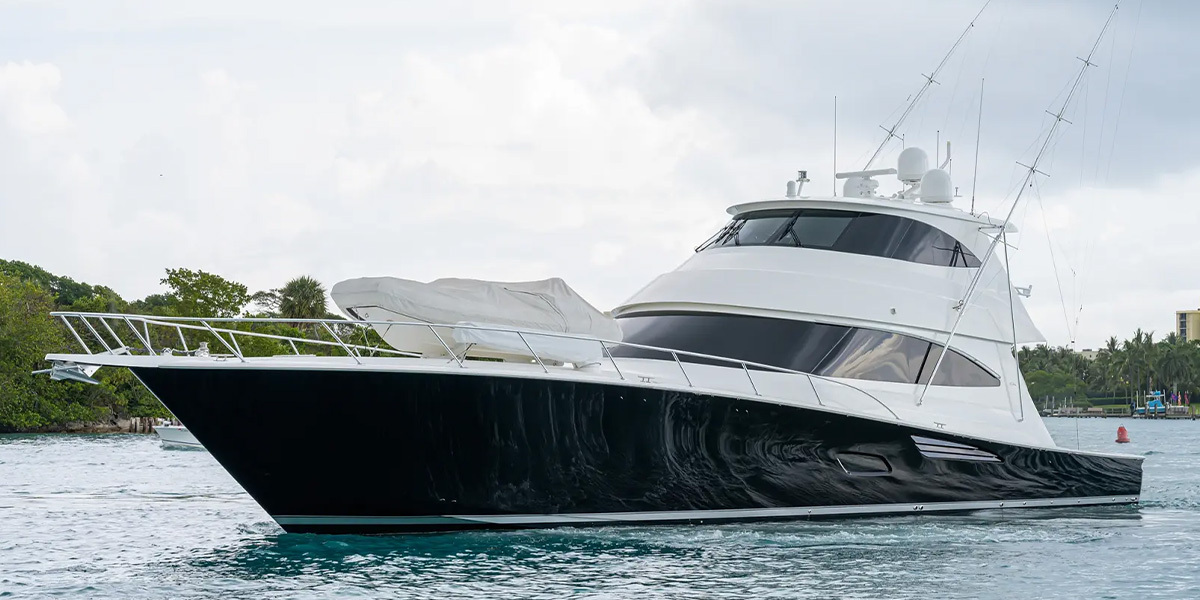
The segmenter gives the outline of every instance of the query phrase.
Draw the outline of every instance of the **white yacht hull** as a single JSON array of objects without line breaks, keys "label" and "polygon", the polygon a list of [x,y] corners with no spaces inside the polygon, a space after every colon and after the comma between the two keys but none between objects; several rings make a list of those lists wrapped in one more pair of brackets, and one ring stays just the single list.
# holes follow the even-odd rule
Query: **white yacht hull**
[{"label": "white yacht hull", "polygon": [[185,426],[157,426],[153,429],[159,437],[164,446],[194,448],[200,449],[205,448]]}]

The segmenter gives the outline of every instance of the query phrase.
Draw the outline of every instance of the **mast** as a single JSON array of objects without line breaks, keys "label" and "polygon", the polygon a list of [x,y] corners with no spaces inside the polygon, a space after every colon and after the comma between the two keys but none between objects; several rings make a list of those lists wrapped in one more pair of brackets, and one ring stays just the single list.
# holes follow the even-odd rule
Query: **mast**
[{"label": "mast", "polygon": [[[917,401],[918,406],[922,404],[925,395],[932,384],[954,337],[990,258],[994,255],[997,244],[1003,240],[1016,208],[1020,202],[1026,189],[1030,187],[1035,175],[1041,173],[1037,168],[1050,146],[1061,123],[1066,121],[1063,116],[1069,107],[1089,68],[1095,66],[1091,60],[1099,45],[1115,17],[1119,8],[1119,2],[1110,13],[1086,58],[1078,58],[1083,63],[1075,77],[1070,89],[1057,113],[1051,113],[1054,119],[1041,146],[1030,165],[1018,164],[1026,169],[1025,178],[998,232],[994,237],[963,297],[954,308],[959,311],[932,372]],[[1017,341],[1014,328],[1013,352],[1016,352]]]},{"label": "mast", "polygon": [[894,124],[889,128],[883,128],[886,133],[885,137],[862,170],[869,170],[881,154],[889,141],[899,135],[895,133],[911,113],[926,92],[933,84],[937,83],[936,79],[951,57],[974,26],[975,22],[991,2],[991,0],[987,0],[979,11],[960,35],[950,49],[930,75],[924,76],[926,81],[921,88],[913,97],[905,109]]}]

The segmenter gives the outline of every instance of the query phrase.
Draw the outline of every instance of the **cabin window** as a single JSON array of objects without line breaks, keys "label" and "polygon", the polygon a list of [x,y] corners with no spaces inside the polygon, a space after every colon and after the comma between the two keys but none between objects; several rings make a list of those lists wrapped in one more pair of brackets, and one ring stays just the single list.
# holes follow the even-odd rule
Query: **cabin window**
[{"label": "cabin window", "polygon": [[[831,377],[904,383],[925,383],[943,346],[912,336],[870,329],[775,318],[715,313],[649,312],[617,317],[626,342],[750,362]],[[994,387],[1000,384],[999,379],[970,358],[951,349],[938,370],[935,385],[970,387]],[[666,353],[617,345],[611,353],[619,357],[670,359]],[[680,354],[679,359],[686,362],[731,366],[728,362]]]},{"label": "cabin window", "polygon": [[[972,387],[988,387],[1000,385],[999,379],[963,355],[952,350],[944,355],[933,385]],[[923,384],[927,383],[942,351],[943,346],[938,344],[932,344],[922,367],[918,383]]]},{"label": "cabin window", "polygon": [[830,354],[820,365],[820,374],[832,377],[908,383],[916,381],[925,359],[930,343],[920,339],[900,334],[868,329],[855,328]]},{"label": "cabin window", "polygon": [[898,259],[925,264],[942,265],[954,267],[978,267],[980,264],[977,258],[964,246],[950,235],[924,223],[915,222],[892,255]]},{"label": "cabin window", "polygon": [[926,223],[894,215],[822,209],[756,211],[740,215],[696,250],[700,251],[717,246],[772,245],[813,248],[889,258],[924,264],[954,267],[979,267],[980,262],[967,247],[950,235]]},{"label": "cabin window", "polygon": [[[741,360],[811,373],[852,328],[800,321],[711,313],[644,313],[617,319],[626,342]],[[611,350],[615,356],[654,358],[671,358],[660,352],[619,346]],[[679,356],[685,361],[729,366],[728,362],[707,360],[700,357]]]}]

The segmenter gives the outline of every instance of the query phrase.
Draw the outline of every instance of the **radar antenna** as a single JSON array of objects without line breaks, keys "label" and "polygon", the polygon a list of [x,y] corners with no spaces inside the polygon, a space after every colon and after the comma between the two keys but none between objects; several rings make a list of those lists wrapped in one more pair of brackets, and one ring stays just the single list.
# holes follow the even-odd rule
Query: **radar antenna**
[{"label": "radar antenna", "polygon": [[[1067,111],[1089,68],[1097,65],[1091,61],[1093,56],[1115,17],[1119,8],[1119,1],[1110,13],[1086,58],[1077,58],[1083,63],[1057,113],[1050,113],[1054,119],[1039,150],[1030,165],[1018,164],[1026,169],[1025,178],[1003,222],[999,225],[999,229],[981,260],[980,264],[963,297],[954,308],[959,311],[939,356],[917,402],[918,406],[922,404],[924,397],[934,380],[960,324],[990,258],[994,255],[997,244],[1003,241],[1007,248],[1006,233],[1012,218],[1025,190],[1030,187],[1035,174],[1046,175],[1037,168],[1050,146],[1061,123],[1067,120],[1063,116]],[[1014,321],[1013,356],[1017,354],[1017,341]],[[1007,281],[1010,288],[1010,310],[1012,310],[1011,299],[1011,273]],[[1023,402],[1021,408],[1023,416]]]},{"label": "radar antenna", "polygon": [[991,0],[987,0],[979,11],[960,35],[948,52],[930,75],[923,75],[926,81],[921,88],[913,97],[905,109],[891,128],[884,128],[886,134],[882,142],[863,168],[864,171],[869,169],[879,157],[890,140],[899,136],[895,133],[914,109],[926,92],[934,83],[938,83],[936,79],[953,54],[974,26],[975,22],[991,2]]}]

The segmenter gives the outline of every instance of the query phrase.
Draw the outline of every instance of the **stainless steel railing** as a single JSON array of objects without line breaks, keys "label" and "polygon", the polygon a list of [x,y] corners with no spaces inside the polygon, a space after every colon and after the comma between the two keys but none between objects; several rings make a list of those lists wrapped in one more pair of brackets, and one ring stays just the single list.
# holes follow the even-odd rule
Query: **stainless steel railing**
[{"label": "stainless steel railing", "polygon": [[[222,344],[231,356],[242,362],[248,362],[238,342],[238,336],[272,339],[287,342],[295,356],[302,356],[297,343],[338,347],[361,366],[364,352],[421,359],[420,353],[346,342],[336,329],[347,327],[360,330],[377,326],[395,327],[400,326],[428,329],[460,368],[467,368],[466,352],[456,353],[437,330],[471,330],[515,334],[527,349],[531,358],[546,373],[550,373],[549,367],[525,336],[572,340],[598,343],[618,378],[627,381],[609,347],[625,347],[671,356],[688,387],[696,387],[680,356],[689,357],[740,368],[755,396],[763,396],[751,373],[751,367],[756,369],[802,376],[807,380],[819,404],[825,406],[813,381],[826,382],[852,390],[871,399],[895,418],[900,419],[891,408],[871,393],[842,381],[776,366],[681,350],[600,339],[588,336],[500,327],[459,324],[437,324],[414,322],[361,320],[216,317],[208,318],[58,311],[50,314],[60,319],[87,354],[95,354],[74,325],[80,324],[108,354],[135,351],[117,333],[112,324],[123,325],[132,333],[136,343],[150,355],[175,353],[175,349],[165,347],[155,350],[150,327],[174,329],[185,354],[195,353],[189,347],[184,331],[206,332]],[[213,326],[227,323],[234,324],[280,324],[287,325],[308,324],[321,327],[332,339],[290,336]],[[93,324],[93,320],[105,330],[116,344],[112,346]]]}]

